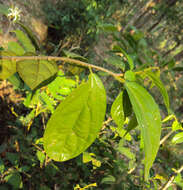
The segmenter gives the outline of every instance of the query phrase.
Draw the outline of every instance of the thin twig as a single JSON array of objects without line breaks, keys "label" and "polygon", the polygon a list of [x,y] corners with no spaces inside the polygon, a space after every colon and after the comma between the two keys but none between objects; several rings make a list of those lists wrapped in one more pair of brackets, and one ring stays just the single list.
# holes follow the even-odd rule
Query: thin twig
[{"label": "thin twig", "polygon": [[64,57],[47,56],[0,56],[1,59],[14,61],[18,61],[33,60],[39,60],[56,61],[61,61],[66,62],[72,64],[74,64],[78,66],[82,66],[84,67],[96,69],[96,70],[105,72],[112,76],[117,80],[123,83],[125,79],[121,78],[124,75],[121,73],[115,73],[106,69],[102,67],[91,64],[78,60],[70,58]]},{"label": "thin twig", "polygon": [[169,188],[172,184],[174,180],[177,175],[178,174],[182,172],[183,170],[183,164],[175,173],[174,175],[170,177],[168,181],[162,186],[164,187],[160,187],[160,189],[158,190],[164,190],[168,189],[168,186]]},{"label": "thin twig", "polygon": [[170,132],[161,139],[160,144],[161,145],[175,132],[171,130]]}]

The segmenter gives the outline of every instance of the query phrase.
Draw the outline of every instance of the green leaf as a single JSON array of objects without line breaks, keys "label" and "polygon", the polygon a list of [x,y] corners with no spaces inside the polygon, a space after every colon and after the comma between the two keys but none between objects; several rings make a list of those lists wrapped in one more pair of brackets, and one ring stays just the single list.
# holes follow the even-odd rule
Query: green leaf
[{"label": "green leaf", "polygon": [[10,161],[12,165],[18,165],[20,158],[18,154],[16,153],[7,152],[6,154],[6,158]]},{"label": "green leaf", "polygon": [[11,185],[13,188],[13,189],[17,189],[22,188],[22,179],[20,174],[16,172],[15,172],[13,173],[12,173],[6,176],[5,175],[5,179],[4,177],[5,181],[7,181],[7,183]]},{"label": "green leaf", "polygon": [[13,32],[15,32],[17,37],[19,41],[25,49],[27,53],[28,52],[35,53],[36,52],[35,48],[28,37],[26,36],[28,35],[24,34],[24,32],[20,30],[16,30]]},{"label": "green leaf", "polygon": [[110,175],[109,175],[105,177],[104,177],[101,182],[103,184],[111,184],[115,183],[116,180],[114,176]]},{"label": "green leaf", "polygon": [[131,152],[129,148],[118,146],[117,150],[122,154],[126,156],[128,159],[135,160],[135,154]]},{"label": "green leaf", "polygon": [[77,59],[84,61],[88,61],[86,58],[80,55],[69,51],[63,50],[64,55],[67,57]]},{"label": "green leaf", "polygon": [[181,123],[180,123],[176,120],[175,120],[172,125],[172,131],[181,130],[183,129]]},{"label": "green leaf", "polygon": [[87,83],[84,83],[72,92],[56,109],[49,120],[44,134],[44,146],[45,150],[49,157],[57,161],[65,161],[73,158],[77,156],[87,149],[94,141],[96,138],[102,125],[103,120],[105,115],[106,105],[106,97],[105,90],[101,81],[95,74],[91,74]]},{"label": "green leaf", "polygon": [[106,24],[102,24],[99,26],[103,31],[111,33],[116,32],[118,31],[117,27],[112,24],[108,23],[104,23]]},{"label": "green leaf", "polygon": [[115,67],[120,69],[124,71],[125,69],[125,64],[120,56],[115,55],[111,55],[110,57],[105,59],[105,61],[109,64],[116,66]]},{"label": "green leaf", "polygon": [[117,128],[116,130],[120,137],[126,140],[131,141],[132,139],[131,135],[128,133],[127,135],[127,131],[125,129],[121,128]]},{"label": "green leaf", "polygon": [[8,43],[8,50],[13,52],[18,56],[20,56],[24,54],[25,52],[25,50],[16,42],[12,41]]},{"label": "green leaf", "polygon": [[16,23],[21,26],[26,33],[33,44],[37,50],[40,50],[40,46],[38,38],[37,38],[28,26],[26,26],[22,23],[18,21]]},{"label": "green leaf", "polygon": [[83,162],[83,163],[87,163],[91,161],[92,161],[93,158],[92,157],[88,152],[83,152],[83,160],[82,158]]},{"label": "green leaf", "polygon": [[148,178],[149,171],[156,157],[159,148],[161,131],[161,119],[160,112],[158,106],[155,102],[151,95],[147,92],[147,90],[137,83],[135,82],[131,82],[125,81],[125,86],[129,95],[130,100],[138,122],[139,126],[141,127],[142,137],[144,141],[145,160],[144,165],[145,163],[145,180],[149,179]]},{"label": "green leaf", "polygon": [[5,166],[3,161],[0,157],[0,175],[4,173],[3,172],[5,171]]},{"label": "green leaf", "polygon": [[17,64],[17,71],[26,84],[33,90],[34,89],[45,85],[54,79],[58,70],[57,64],[56,63],[52,61],[40,60],[26,60],[22,61],[18,61]]},{"label": "green leaf", "polygon": [[154,72],[147,70],[149,71],[145,71],[145,72],[147,75],[157,87],[160,91],[163,97],[164,102],[169,113],[169,98],[168,94],[164,85],[160,79],[159,76],[157,76]]},{"label": "green leaf", "polygon": [[9,83],[10,81],[12,85],[13,84],[16,88],[22,89],[24,87],[24,83],[20,77],[17,72],[15,74],[11,75],[8,79]]},{"label": "green leaf", "polygon": [[133,114],[129,122],[127,127],[125,128],[126,132],[124,136],[126,136],[126,134],[130,132],[132,130],[138,126],[138,124],[135,114]]},{"label": "green leaf", "polygon": [[43,91],[42,93],[41,91],[40,98],[44,103],[45,103],[47,107],[51,112],[52,114],[54,111],[54,102],[51,98],[51,97],[47,95],[47,93]]},{"label": "green leaf", "polygon": [[38,159],[40,162],[40,163],[44,163],[46,157],[44,153],[40,151],[37,151],[36,155]]},{"label": "green leaf", "polygon": [[118,45],[116,45],[113,47],[113,51],[121,52],[126,58],[130,67],[130,70],[133,70],[134,69],[134,65],[133,60],[126,52],[126,51],[122,49],[123,48]]},{"label": "green leaf", "polygon": [[181,143],[183,143],[183,132],[181,132],[177,134],[172,138],[172,143],[176,144]]},{"label": "green leaf", "polygon": [[[4,58],[4,61],[1,57],[0,62],[0,79],[4,79],[2,80],[6,79],[12,75],[16,72],[16,61],[10,60],[5,60]],[[8,51],[0,51],[0,56],[16,56],[16,54],[12,52]]]},{"label": "green leaf", "polygon": [[112,118],[119,127],[122,127],[124,123],[124,118],[123,103],[123,91],[119,93],[119,94],[113,103],[111,109],[111,114]]}]

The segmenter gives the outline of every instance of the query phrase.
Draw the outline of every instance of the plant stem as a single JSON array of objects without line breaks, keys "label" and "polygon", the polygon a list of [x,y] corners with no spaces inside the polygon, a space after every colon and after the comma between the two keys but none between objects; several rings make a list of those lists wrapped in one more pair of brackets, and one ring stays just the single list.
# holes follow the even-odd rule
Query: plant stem
[{"label": "plant stem", "polygon": [[124,79],[120,77],[124,76],[123,75],[123,73],[115,73],[106,69],[102,67],[91,64],[78,60],[70,58],[64,57],[47,56],[0,56],[0,59],[15,61],[35,60],[39,60],[56,61],[61,61],[66,62],[70,64],[73,64],[79,66],[87,67],[88,69],[92,68],[98,70],[98,71],[102,71],[106,73],[107,73],[112,76],[117,80],[123,83],[124,83]]},{"label": "plant stem", "polygon": [[175,131],[170,131],[168,134],[161,139],[160,144],[161,146],[174,132]]},{"label": "plant stem", "polygon": [[164,186],[159,189],[162,190],[167,190],[168,188],[169,187],[170,187],[174,180],[177,175],[178,174],[182,172],[183,170],[183,164],[175,173],[174,175],[170,177],[168,181],[163,185]]}]

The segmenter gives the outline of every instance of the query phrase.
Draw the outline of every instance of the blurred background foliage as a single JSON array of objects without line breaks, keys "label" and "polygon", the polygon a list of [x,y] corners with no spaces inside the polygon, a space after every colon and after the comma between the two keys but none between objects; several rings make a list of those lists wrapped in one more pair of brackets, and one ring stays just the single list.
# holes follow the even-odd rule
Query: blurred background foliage
[{"label": "blurred background foliage", "polygon": [[[58,103],[64,99],[81,81],[86,79],[87,73],[83,68],[75,68],[65,64],[52,83],[32,93],[28,87],[16,76],[12,76],[6,81],[0,82],[0,125],[1,129],[0,136],[0,189],[25,189],[29,190],[36,189],[42,190],[61,189],[65,190],[76,189],[116,190],[127,189],[159,189],[181,165],[183,152],[182,148],[183,136],[182,132],[183,92],[182,84],[183,80],[183,2],[179,0],[118,0],[114,1],[108,0],[39,0],[22,0],[6,1],[0,0],[0,14],[0,44],[2,48],[16,49],[14,42],[20,41],[13,31],[18,28],[22,30],[32,41],[38,54],[65,56],[82,60],[119,72],[123,72],[126,68],[127,59],[123,54],[114,52],[116,44],[120,46],[133,61],[137,70],[151,66],[160,68],[156,75],[161,74],[161,78],[167,88],[170,98],[172,116],[163,123],[162,137],[163,141],[157,158],[151,170],[151,176],[149,184],[143,181],[142,150],[143,146],[138,127],[124,138],[125,129],[117,128],[111,119],[109,111],[112,103],[119,92],[120,84],[102,72],[98,72],[104,82],[108,96],[108,112],[102,129],[95,143],[85,152],[76,158],[66,162],[60,163],[50,160],[45,154],[42,148],[42,137],[46,122]],[[162,116],[164,119],[167,113],[160,95],[151,82],[145,80],[160,106]],[[8,8],[17,6],[21,11],[19,21],[13,23]],[[176,177],[169,189],[183,189],[183,180],[180,172]]]}]

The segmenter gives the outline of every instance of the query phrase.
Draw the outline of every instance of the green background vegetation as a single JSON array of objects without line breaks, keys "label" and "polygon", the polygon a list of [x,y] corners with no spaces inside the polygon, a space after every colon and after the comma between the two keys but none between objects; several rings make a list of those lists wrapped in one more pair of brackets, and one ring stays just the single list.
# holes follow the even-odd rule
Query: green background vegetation
[{"label": "green background vegetation", "polygon": [[[17,55],[37,55],[62,56],[90,63],[122,74],[133,67],[136,74],[129,72],[125,74],[125,80],[132,81],[136,80],[141,84],[145,85],[159,106],[162,119],[162,132],[159,150],[155,162],[150,170],[149,181],[144,181],[143,152],[145,137],[143,141],[135,116],[130,111],[131,104],[127,95],[131,89],[130,84],[126,83],[126,89],[123,93],[123,103],[116,98],[121,90],[121,83],[108,74],[101,71],[96,72],[104,84],[107,96],[107,104],[105,120],[102,127],[93,144],[84,152],[75,158],[64,162],[56,162],[47,156],[43,148],[43,136],[47,122],[59,103],[63,101],[82,82],[86,81],[89,74],[88,70],[68,64],[59,64],[60,71],[56,74],[56,64],[54,68],[48,61],[42,62],[52,71],[47,82],[38,77],[37,84],[32,82],[23,69],[27,67],[32,67],[36,62],[18,64],[16,69],[12,67],[9,74],[1,72],[1,78],[9,78],[0,82],[0,185],[0,189],[37,189],[41,190],[58,189],[64,190],[77,189],[105,190],[138,189],[182,189],[183,185],[182,174],[183,151],[182,146],[183,139],[182,124],[183,101],[182,96],[183,48],[182,44],[183,34],[183,2],[179,0],[120,0],[113,2],[109,0],[74,0],[40,1],[41,16],[47,27],[47,37],[41,42],[38,36],[23,19],[24,9],[37,18],[40,13],[35,11],[35,5],[30,5],[31,1],[18,1],[0,4],[1,22],[8,24],[1,31],[1,36],[5,39],[6,35],[12,35],[17,41],[9,41],[6,45],[0,44],[2,50],[12,51]],[[22,10],[19,21],[13,22],[13,17],[9,16],[10,8],[17,6]],[[128,108],[121,117],[125,121],[117,120],[114,111],[119,103]],[[146,92],[139,87],[139,91],[145,96]],[[143,118],[148,117],[144,111],[142,111]],[[151,106],[148,113],[155,112]],[[119,127],[121,122],[125,122],[123,127]],[[170,110],[167,93],[167,89],[170,101]],[[165,185],[171,181],[170,188]],[[134,109],[136,117],[139,111]],[[143,96],[141,102],[146,102]],[[13,63],[7,61],[8,65]],[[126,131],[130,132],[125,136]],[[144,105],[143,110],[147,109]]]}]

